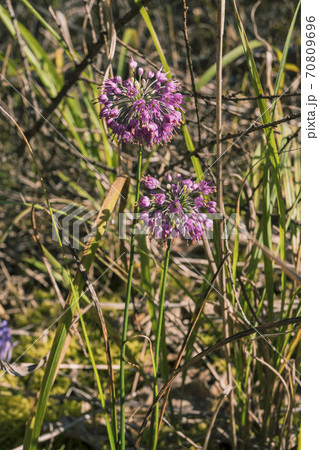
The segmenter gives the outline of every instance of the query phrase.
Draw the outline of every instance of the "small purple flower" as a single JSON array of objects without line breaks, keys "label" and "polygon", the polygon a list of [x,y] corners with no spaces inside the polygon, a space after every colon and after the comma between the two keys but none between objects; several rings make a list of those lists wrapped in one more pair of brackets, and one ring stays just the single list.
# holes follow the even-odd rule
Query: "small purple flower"
[{"label": "small purple flower", "polygon": [[199,182],[199,189],[202,193],[204,195],[208,195],[214,191],[213,187],[207,182],[206,182],[202,180],[202,181]]},{"label": "small purple flower", "polygon": [[4,320],[0,321],[0,359],[5,362],[10,362],[12,355],[12,351],[13,347],[10,329],[7,320]]},{"label": "small purple flower", "polygon": [[153,77],[155,76],[154,72],[150,71],[149,70],[147,75],[149,79],[155,78]]},{"label": "small purple flower", "polygon": [[[188,242],[194,242],[200,240],[206,231],[213,228],[213,221],[207,217],[207,213],[217,205],[212,201],[206,201],[202,195],[202,191],[198,184],[189,179],[182,180],[181,175],[177,175],[176,182],[172,183],[173,177],[169,174],[165,177],[169,183],[161,187],[159,181],[154,178],[147,176],[142,179],[147,188],[151,190],[151,195],[150,204],[147,203],[146,210],[140,212],[139,218],[143,221],[145,229],[151,236],[159,241],[163,244],[169,239],[180,237],[184,238]],[[212,193],[214,189],[209,183],[201,185],[202,189],[210,189]]]},{"label": "small purple flower", "polygon": [[208,229],[212,229],[213,227],[213,221],[210,219],[206,219],[204,223],[206,228]]},{"label": "small purple flower", "polygon": [[208,204],[208,212],[213,214],[216,213],[216,202],[214,201],[209,201]]},{"label": "small purple flower", "polygon": [[99,103],[104,104],[108,102],[108,98],[106,94],[103,94],[99,96]]},{"label": "small purple flower", "polygon": [[154,237],[155,239],[162,240],[164,238],[164,234],[163,229],[161,226],[155,226],[154,229]]},{"label": "small purple flower", "polygon": [[139,208],[140,207],[146,208],[150,206],[151,202],[149,198],[150,197],[144,196],[142,197],[141,197],[138,204],[139,204]]},{"label": "small purple flower", "polygon": [[145,143],[149,147],[170,141],[182,123],[183,97],[178,91],[181,85],[176,81],[167,79],[166,74],[160,71],[155,76],[152,71],[148,71],[146,78],[141,78],[144,73],[144,69],[139,67],[136,74],[137,62],[131,57],[129,64],[135,76],[123,81],[120,76],[105,80],[101,87],[101,93],[97,100],[101,105],[100,118],[105,118],[106,123],[113,133],[120,140],[137,144]]},{"label": "small purple flower", "polygon": [[139,216],[139,219],[143,221],[144,223],[144,221],[148,221],[149,217],[149,215],[147,211],[143,211]]},{"label": "small purple flower", "polygon": [[134,60],[132,56],[131,57],[129,63],[130,67],[134,70],[135,70],[137,66],[137,62]]},{"label": "small purple flower", "polygon": [[201,195],[199,196],[194,199],[194,203],[197,209],[198,208],[203,207],[205,205],[205,201],[203,197]]},{"label": "small purple flower", "polygon": [[148,177],[143,178],[143,180],[145,184],[146,187],[151,190],[158,188],[160,186],[160,182],[154,178],[150,176],[146,176]]},{"label": "small purple flower", "polygon": [[168,211],[171,213],[179,213],[183,212],[183,210],[180,202],[177,198],[176,200],[173,200],[168,206]]},{"label": "small purple flower", "polygon": [[161,70],[156,73],[156,79],[159,81],[157,82],[162,82],[167,80],[167,77],[165,73],[161,72]]},{"label": "small purple flower", "polygon": [[183,180],[182,183],[184,185],[185,185],[190,188],[193,186],[193,181],[190,179],[185,179],[187,180]]},{"label": "small purple flower", "polygon": [[162,205],[165,201],[166,197],[164,193],[159,193],[154,195],[154,200],[157,204]]}]

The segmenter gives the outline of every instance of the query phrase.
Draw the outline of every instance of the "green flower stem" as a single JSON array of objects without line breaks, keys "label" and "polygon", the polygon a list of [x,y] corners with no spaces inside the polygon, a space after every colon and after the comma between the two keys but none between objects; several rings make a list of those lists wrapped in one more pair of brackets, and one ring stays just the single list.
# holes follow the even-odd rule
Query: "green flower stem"
[{"label": "green flower stem", "polygon": [[[159,304],[159,310],[157,324],[156,342],[155,349],[155,362],[154,385],[154,399],[158,394],[158,376],[159,360],[161,343],[162,335],[162,331],[164,316],[164,303],[165,297],[166,281],[168,270],[169,261],[171,244],[171,240],[168,240],[167,243],[163,273],[161,282],[161,286]],[[153,440],[153,444],[152,448],[156,449],[157,444],[157,440],[159,419],[159,403],[156,403],[155,412],[155,429],[153,434],[152,432]]]},{"label": "green flower stem", "polygon": [[96,365],[94,356],[85,325],[79,304],[78,305],[78,301],[76,304],[83,333],[84,337],[87,347],[92,366],[95,376],[97,384],[100,400],[104,414],[109,441],[110,449],[115,450],[116,446],[117,438],[113,435],[113,431],[110,422],[106,407],[106,402],[104,393],[102,385]]},{"label": "green flower stem", "polygon": [[[128,322],[129,306],[131,295],[135,248],[135,241],[136,221],[134,217],[131,237],[130,254],[130,260],[126,293],[124,319],[122,337],[122,345],[120,367],[120,388],[121,410],[121,420],[120,431],[121,449],[125,450],[125,372],[124,367]],[[142,146],[140,146],[138,156],[137,180],[135,199],[134,214],[138,213],[138,206],[140,186],[142,159]]]}]

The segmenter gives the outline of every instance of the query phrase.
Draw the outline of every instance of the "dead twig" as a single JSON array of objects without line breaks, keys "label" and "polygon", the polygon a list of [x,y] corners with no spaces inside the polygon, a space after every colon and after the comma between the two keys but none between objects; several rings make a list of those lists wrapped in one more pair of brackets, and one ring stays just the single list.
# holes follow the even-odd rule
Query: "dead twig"
[{"label": "dead twig", "polygon": [[[254,124],[250,125],[246,130],[237,132],[238,133],[232,134],[230,133],[224,136],[221,136],[219,141],[222,142],[236,138],[240,138],[245,136],[256,131],[270,127],[274,127],[282,123],[288,122],[297,118],[301,117],[301,113],[299,113],[265,124],[256,125]],[[203,149],[204,148],[209,146],[214,145],[217,143],[217,139],[214,139],[202,145],[198,150],[198,151]],[[188,154],[191,155],[196,154],[196,152],[192,152]]]},{"label": "dead twig", "polygon": [[215,422],[219,412],[227,397],[225,394],[220,400],[212,417],[212,419],[208,428],[203,448],[203,450],[207,450],[211,435]]},{"label": "dead twig", "polygon": [[[222,134],[222,66],[223,44],[225,13],[225,0],[218,0],[217,15],[217,25],[218,29],[217,36],[217,49],[216,72],[216,136],[217,158],[217,206],[224,219],[218,221],[217,227],[218,239],[218,260],[222,261],[225,250],[225,244],[223,236],[225,217],[224,213],[223,190],[222,157],[222,144],[221,140]],[[227,298],[225,274],[225,268],[222,266],[219,276],[220,307],[222,312],[224,335],[226,339],[230,336],[229,323],[228,304],[224,305],[224,299]],[[232,440],[232,449],[236,450],[237,446],[237,440],[235,414],[235,402],[233,389],[230,390],[229,397],[229,406]],[[226,344],[225,349],[226,370],[228,386],[232,386],[232,371],[230,359],[230,347]]]},{"label": "dead twig", "polygon": [[190,46],[188,37],[187,24],[187,12],[189,8],[188,7],[186,3],[186,0],[182,0],[183,6],[183,30],[185,43],[186,47],[188,64],[191,78],[192,88],[192,92],[194,97],[196,114],[197,119],[198,131],[198,143],[200,148],[201,146],[201,139],[200,120],[198,106],[198,102],[196,89],[195,85],[194,72],[193,67],[190,50]]},{"label": "dead twig", "polygon": [[[250,96],[246,96],[238,97],[236,94],[232,95],[223,95],[222,97],[223,101],[226,100],[234,102],[251,101],[253,101],[263,99],[269,99],[271,100],[276,98],[293,97],[300,97],[301,93],[299,92],[295,92],[297,93],[286,93],[275,95],[268,95]],[[216,96],[214,96],[206,94],[197,93],[197,97],[206,100],[216,100]]]}]

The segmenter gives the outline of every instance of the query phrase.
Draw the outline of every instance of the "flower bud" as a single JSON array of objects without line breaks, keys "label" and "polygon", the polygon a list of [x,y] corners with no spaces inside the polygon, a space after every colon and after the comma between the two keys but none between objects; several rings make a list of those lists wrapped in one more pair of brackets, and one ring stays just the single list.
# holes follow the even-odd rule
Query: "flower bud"
[{"label": "flower bud", "polygon": [[139,206],[145,208],[149,207],[151,202],[150,203],[150,199],[146,196],[143,196],[139,201]]},{"label": "flower bud", "polygon": [[170,182],[172,181],[172,175],[171,174],[167,174],[166,177],[167,181]]},{"label": "flower bud", "polygon": [[102,94],[98,97],[99,99],[99,103],[103,104],[107,102],[108,100],[108,96],[106,94]]},{"label": "flower bud", "polygon": [[134,70],[135,70],[137,66],[137,62],[134,60],[132,56],[131,57],[131,58],[129,62],[130,67]]},{"label": "flower bud", "polygon": [[147,76],[148,76],[149,79],[152,79],[154,76],[155,75],[154,72],[150,71],[149,71]]}]

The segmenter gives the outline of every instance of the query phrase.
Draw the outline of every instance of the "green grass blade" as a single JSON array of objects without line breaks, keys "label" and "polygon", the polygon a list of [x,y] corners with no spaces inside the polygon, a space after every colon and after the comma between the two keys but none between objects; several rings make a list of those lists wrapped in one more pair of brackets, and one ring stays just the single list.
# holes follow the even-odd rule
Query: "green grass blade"
[{"label": "green grass blade", "polygon": [[38,12],[29,2],[28,0],[22,0],[23,3],[38,20],[43,26],[59,44],[66,52],[68,56],[72,58],[72,55],[69,53],[68,48],[64,40],[54,29]]},{"label": "green grass blade", "polygon": [[[200,78],[195,85],[197,93],[201,88],[211,81],[211,80],[215,78],[216,74],[216,63],[214,63]],[[222,68],[223,68],[230,64],[243,55],[244,55],[244,51],[242,46],[238,46],[223,56],[222,61]],[[249,42],[249,44],[251,49],[256,49],[254,48],[262,47],[264,44],[257,40],[253,40]]]},{"label": "green grass blade", "polygon": [[[271,211],[271,203],[270,199],[271,183],[269,169],[269,160],[268,155],[266,155],[264,167],[263,188],[263,215],[261,221],[261,225],[263,232],[263,242],[268,248],[272,249],[272,234]],[[270,322],[273,321],[273,298],[274,294],[273,285],[273,264],[271,260],[264,254],[264,261],[265,287],[267,295],[268,303],[268,319]]]},{"label": "green grass blade", "polygon": [[[289,29],[282,54],[277,76],[275,84],[274,93],[274,95],[277,95],[279,91],[284,73],[287,58],[293,31],[299,12],[301,3],[301,0],[299,0],[297,7],[290,26]],[[271,120],[273,121],[274,119],[275,111],[277,103],[277,100],[273,105],[272,109]]]},{"label": "green grass blade", "polygon": [[[124,32],[122,40],[124,43],[128,45],[132,43],[134,47],[137,47],[138,37],[136,29],[132,28],[127,28]],[[127,51],[126,47],[122,46],[120,53],[117,69],[117,75],[121,76],[123,79],[125,75],[126,62],[125,61]]]},{"label": "green grass blade", "polygon": [[[183,124],[182,129],[185,141],[188,151],[193,152],[195,151],[195,147],[187,127],[186,124]],[[197,180],[199,181],[204,178],[203,177],[203,171],[200,164],[198,157],[192,154],[191,159],[194,168]]]},{"label": "green grass blade", "polygon": [[171,78],[171,73],[162,48],[156,32],[154,28],[148,13],[146,9],[140,1],[141,0],[134,0],[139,9],[141,15],[145,22],[150,33],[157,51],[164,69],[165,73]]},{"label": "green grass blade", "polygon": [[141,277],[142,285],[146,292],[150,293],[151,296],[147,295],[147,304],[151,321],[152,321],[153,330],[157,329],[155,326],[156,318],[156,309],[153,300],[155,294],[153,285],[151,279],[150,259],[148,250],[146,242],[146,237],[147,236],[143,235],[138,236],[140,253],[141,269]]},{"label": "green grass blade", "polygon": [[[54,65],[49,57],[43,48],[30,32],[18,21],[18,26],[22,37],[26,44],[25,49],[25,53],[30,63],[36,71],[43,84],[48,90],[50,96],[56,96],[62,85],[62,80],[57,73]],[[0,18],[9,31],[15,39],[17,38],[13,24],[8,11],[0,5]]]}]

